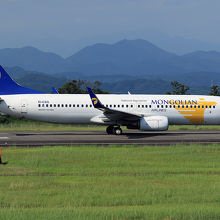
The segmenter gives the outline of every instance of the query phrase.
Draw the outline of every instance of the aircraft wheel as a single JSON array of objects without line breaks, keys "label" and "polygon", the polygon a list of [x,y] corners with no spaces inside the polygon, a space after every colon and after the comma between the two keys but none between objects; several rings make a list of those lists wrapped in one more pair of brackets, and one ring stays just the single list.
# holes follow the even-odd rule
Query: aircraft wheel
[{"label": "aircraft wheel", "polygon": [[113,129],[115,128],[111,125],[107,127],[106,130],[107,134],[113,134]]},{"label": "aircraft wheel", "polygon": [[115,127],[113,131],[114,134],[117,135],[121,135],[122,133],[122,129],[119,127]]}]

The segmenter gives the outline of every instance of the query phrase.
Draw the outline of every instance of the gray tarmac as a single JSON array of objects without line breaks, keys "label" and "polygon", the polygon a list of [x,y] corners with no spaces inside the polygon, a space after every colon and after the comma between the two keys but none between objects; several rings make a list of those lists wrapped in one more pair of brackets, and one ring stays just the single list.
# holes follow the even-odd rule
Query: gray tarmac
[{"label": "gray tarmac", "polygon": [[0,132],[0,147],[9,146],[26,146],[32,147],[45,146],[66,145],[70,146],[83,145],[108,145],[112,144],[117,145],[157,145],[164,146],[176,144],[191,144],[195,143],[200,144],[209,144],[220,143],[220,131],[197,131],[193,130],[177,131],[153,132],[126,131],[122,135],[118,136],[114,135],[108,135],[103,131],[92,131],[88,130],[86,131],[36,131],[20,131]]}]

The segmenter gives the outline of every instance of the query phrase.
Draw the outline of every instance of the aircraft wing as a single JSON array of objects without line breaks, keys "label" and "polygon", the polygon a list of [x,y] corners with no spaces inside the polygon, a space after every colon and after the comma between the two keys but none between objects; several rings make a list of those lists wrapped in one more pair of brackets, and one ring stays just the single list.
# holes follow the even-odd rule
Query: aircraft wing
[{"label": "aircraft wing", "polygon": [[91,88],[88,88],[88,90],[91,100],[93,104],[94,108],[96,108],[104,112],[102,113],[108,118],[113,121],[134,121],[139,119],[144,116],[143,115],[134,113],[117,110],[108,108],[109,107],[105,107],[93,92]]}]

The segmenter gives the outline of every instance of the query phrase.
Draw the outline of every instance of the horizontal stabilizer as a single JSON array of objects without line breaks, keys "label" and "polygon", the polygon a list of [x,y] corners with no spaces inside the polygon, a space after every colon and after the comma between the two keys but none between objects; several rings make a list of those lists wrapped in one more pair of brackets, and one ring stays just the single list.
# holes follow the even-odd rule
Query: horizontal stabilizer
[{"label": "horizontal stabilizer", "polygon": [[59,92],[55,89],[57,88],[52,87],[52,90],[54,94],[59,94]]}]

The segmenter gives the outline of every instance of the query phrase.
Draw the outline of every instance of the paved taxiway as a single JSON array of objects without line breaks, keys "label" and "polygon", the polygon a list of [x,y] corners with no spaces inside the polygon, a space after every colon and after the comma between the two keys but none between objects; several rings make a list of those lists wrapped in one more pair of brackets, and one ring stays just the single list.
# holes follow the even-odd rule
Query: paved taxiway
[{"label": "paved taxiway", "polygon": [[0,132],[0,146],[43,146],[48,145],[52,146],[57,145],[98,145],[121,144],[126,144],[149,145],[159,145],[182,144],[187,144],[196,143],[205,144],[220,143],[220,131],[177,131],[155,132],[149,132],[127,131],[124,132],[123,135],[118,136],[114,135],[108,135],[103,131],[91,131],[86,131],[26,131],[22,131]]}]

